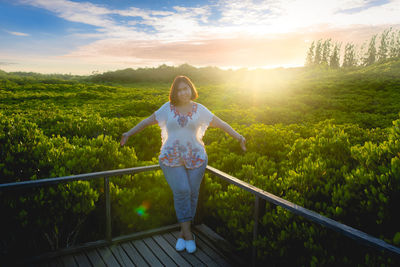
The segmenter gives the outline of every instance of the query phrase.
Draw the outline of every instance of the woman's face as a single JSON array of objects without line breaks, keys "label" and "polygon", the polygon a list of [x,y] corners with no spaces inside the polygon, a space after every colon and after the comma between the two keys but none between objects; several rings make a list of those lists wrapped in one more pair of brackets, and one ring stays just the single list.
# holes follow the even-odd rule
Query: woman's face
[{"label": "woman's face", "polygon": [[177,91],[177,96],[180,104],[185,104],[189,102],[190,102],[192,95],[190,86],[186,83],[185,82],[181,82],[178,84]]}]

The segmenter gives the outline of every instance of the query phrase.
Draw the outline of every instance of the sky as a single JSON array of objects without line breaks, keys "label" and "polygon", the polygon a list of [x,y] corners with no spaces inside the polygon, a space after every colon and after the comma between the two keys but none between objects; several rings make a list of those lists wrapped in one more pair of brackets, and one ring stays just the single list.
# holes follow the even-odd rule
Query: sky
[{"label": "sky", "polygon": [[85,75],[128,68],[155,67],[163,64],[177,66],[186,63],[197,67],[214,66],[225,69],[295,67],[304,65],[307,50],[313,40],[332,38],[334,42],[362,44],[374,34],[378,34],[389,28],[400,29],[400,0],[231,0],[196,0],[147,1],[125,0],[0,0],[0,69],[6,71],[28,71],[43,73],[57,73]]}]

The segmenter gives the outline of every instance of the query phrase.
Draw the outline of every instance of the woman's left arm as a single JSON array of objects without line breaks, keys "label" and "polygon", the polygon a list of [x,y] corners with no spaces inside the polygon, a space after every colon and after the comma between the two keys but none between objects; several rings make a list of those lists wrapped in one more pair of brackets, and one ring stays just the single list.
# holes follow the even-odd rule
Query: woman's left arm
[{"label": "woman's left arm", "polygon": [[246,151],[246,145],[245,147],[246,140],[243,136],[236,132],[230,125],[214,115],[212,121],[211,119],[210,126],[213,127],[219,128],[221,129],[233,137],[233,138],[237,139],[240,143],[241,148],[245,151]]}]

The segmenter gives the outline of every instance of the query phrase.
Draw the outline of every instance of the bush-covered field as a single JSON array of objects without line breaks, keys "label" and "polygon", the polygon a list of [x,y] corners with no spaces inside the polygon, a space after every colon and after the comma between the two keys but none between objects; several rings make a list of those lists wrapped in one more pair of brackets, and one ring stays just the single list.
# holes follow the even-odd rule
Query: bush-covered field
[{"label": "bush-covered field", "polygon": [[[186,65],[177,68],[162,66],[156,69],[126,70],[88,77],[80,77],[0,72],[0,160],[1,183],[30,180],[146,165],[156,164],[161,142],[159,126],[151,126],[129,140],[127,146],[119,147],[120,136],[167,101],[169,87],[175,75],[185,74],[192,78],[199,92],[198,102],[202,103],[246,137],[248,152],[242,152],[238,143],[218,129],[209,129],[204,137],[210,165],[271,193],[382,239],[400,247],[400,216],[396,206],[400,201],[400,61],[389,61],[361,68],[332,70],[322,67],[290,69],[224,71],[212,68],[197,69]],[[91,180],[34,189],[27,189],[0,193],[3,226],[1,232],[1,256],[5,257],[21,251],[28,255],[104,238],[104,192],[102,180]],[[362,246],[347,238],[267,203],[266,212],[261,221],[260,237],[255,241],[259,248],[258,262],[275,266],[314,266],[395,265],[400,262],[387,254]],[[172,194],[160,170],[136,175],[111,178],[111,211],[114,236],[175,223]],[[227,239],[234,243],[240,254],[250,257],[254,196],[207,174],[205,180],[205,197],[206,223]]]}]

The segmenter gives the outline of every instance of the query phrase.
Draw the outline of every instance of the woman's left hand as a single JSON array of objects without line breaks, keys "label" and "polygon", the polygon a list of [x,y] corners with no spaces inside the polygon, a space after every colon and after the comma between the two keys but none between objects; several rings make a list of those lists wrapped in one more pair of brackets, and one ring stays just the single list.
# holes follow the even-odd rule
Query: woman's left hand
[{"label": "woman's left hand", "polygon": [[246,145],[246,140],[242,135],[239,140],[240,144],[241,147],[243,151],[246,151],[247,150],[246,147],[245,143]]}]

